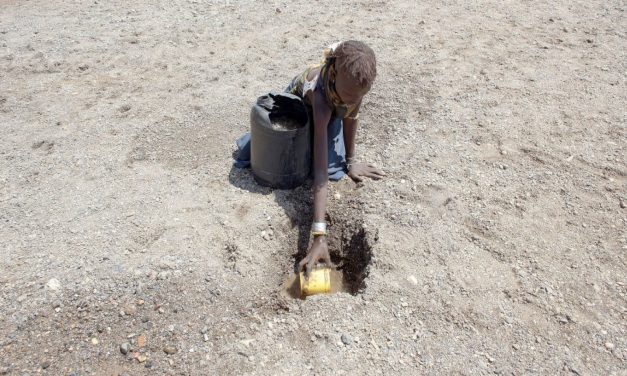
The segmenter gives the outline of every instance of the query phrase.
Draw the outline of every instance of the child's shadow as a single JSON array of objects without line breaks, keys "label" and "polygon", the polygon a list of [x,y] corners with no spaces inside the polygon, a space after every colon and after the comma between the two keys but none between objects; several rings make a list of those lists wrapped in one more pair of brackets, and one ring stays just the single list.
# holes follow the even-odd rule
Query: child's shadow
[{"label": "child's shadow", "polygon": [[230,184],[238,188],[257,194],[267,195],[274,193],[275,200],[283,209],[290,220],[292,228],[297,228],[298,232],[297,247],[294,257],[294,270],[296,271],[298,263],[306,254],[308,249],[310,237],[310,231],[313,215],[313,198],[311,192],[311,180],[309,179],[301,186],[291,190],[282,190],[261,186],[254,180],[251,169],[242,169],[232,166],[229,175],[229,180]]}]

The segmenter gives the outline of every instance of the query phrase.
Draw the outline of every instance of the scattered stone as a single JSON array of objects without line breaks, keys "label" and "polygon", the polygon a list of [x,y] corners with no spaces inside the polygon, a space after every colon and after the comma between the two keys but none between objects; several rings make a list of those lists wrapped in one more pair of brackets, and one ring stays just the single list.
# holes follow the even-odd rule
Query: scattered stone
[{"label": "scattered stone", "polygon": [[59,308],[60,308],[62,304],[60,300],[55,300],[54,302],[53,300],[52,306],[54,309]]},{"label": "scattered stone", "polygon": [[49,360],[43,360],[41,364],[41,368],[46,369],[50,367],[51,363]]},{"label": "scattered stone", "polygon": [[146,360],[145,367],[145,368],[149,368],[149,369],[153,367],[153,362],[149,360],[147,362]]},{"label": "scattered stone", "polygon": [[418,281],[417,278],[413,275],[411,275],[407,277],[408,283],[409,281],[412,285],[416,286],[418,285]]},{"label": "scattered stone", "polygon": [[137,339],[137,343],[138,347],[142,348],[146,346],[146,337],[144,335],[140,335]]},{"label": "scattered stone", "polygon": [[120,352],[125,355],[129,352],[131,348],[131,344],[128,342],[126,342],[120,345]]},{"label": "scattered stone", "polygon": [[209,340],[209,336],[205,333],[204,335],[203,333],[203,338],[204,342],[208,342]]},{"label": "scattered stone", "polygon": [[615,348],[615,345],[613,343],[609,342],[605,342],[605,347],[609,350],[611,350]]},{"label": "scattered stone", "polygon": [[9,368],[7,367],[0,367],[0,375],[5,375],[9,373]]},{"label": "scattered stone", "polygon": [[91,342],[93,345],[97,345],[99,344],[99,340],[95,337],[93,337],[92,339],[91,337]]},{"label": "scattered stone", "polygon": [[127,104],[123,104],[125,105],[120,106],[118,110],[123,113],[128,112],[131,108],[131,106]]},{"label": "scattered stone", "polygon": [[262,231],[261,232],[261,236],[264,240],[268,241],[272,239],[273,233],[273,231],[271,230],[264,230]]},{"label": "scattered stone", "polygon": [[127,305],[123,307],[124,314],[131,316],[133,315],[137,312],[137,308],[133,305]]},{"label": "scattered stone", "polygon": [[55,278],[51,278],[46,284],[46,287],[51,290],[54,291],[56,291],[60,289],[61,288],[61,284],[60,281]]},{"label": "scattered stone", "polygon": [[143,355],[139,355],[138,354],[137,359],[139,363],[143,363],[147,361],[147,356]]},{"label": "scattered stone", "polygon": [[351,345],[353,343],[353,339],[352,338],[350,335],[344,333],[344,334],[341,335],[341,339],[342,343],[343,343],[347,346]]},{"label": "scattered stone", "polygon": [[173,354],[177,353],[177,349],[175,347],[171,346],[165,346],[163,349],[164,352],[169,355],[173,355]]}]

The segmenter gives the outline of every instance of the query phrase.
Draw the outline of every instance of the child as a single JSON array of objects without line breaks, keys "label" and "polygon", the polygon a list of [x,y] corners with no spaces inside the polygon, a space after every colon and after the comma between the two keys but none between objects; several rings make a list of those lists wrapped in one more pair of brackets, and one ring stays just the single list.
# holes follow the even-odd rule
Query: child
[{"label": "child", "polygon": [[[325,218],[327,197],[327,183],[329,179],[338,180],[343,177],[345,170],[355,182],[360,182],[366,177],[379,180],[386,174],[370,164],[357,162],[355,155],[355,139],[358,123],[358,114],[363,97],[370,89],[376,76],[376,61],[374,51],[364,43],[351,40],[334,44],[325,51],[323,63],[310,67],[292,80],[286,91],[302,98],[313,117],[314,222],[312,226],[313,242],[306,256],[299,264],[299,271],[305,270],[307,275],[314,265],[321,260],[331,266],[326,237],[327,235]],[[247,162],[240,153],[235,166],[246,166]],[[242,151],[246,145],[242,145],[249,139],[239,139],[238,145]]]}]

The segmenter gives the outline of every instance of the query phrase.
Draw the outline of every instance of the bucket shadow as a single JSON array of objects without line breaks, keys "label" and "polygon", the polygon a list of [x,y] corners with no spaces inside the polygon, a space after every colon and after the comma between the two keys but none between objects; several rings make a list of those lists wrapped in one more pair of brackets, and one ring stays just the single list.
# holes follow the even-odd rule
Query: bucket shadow
[{"label": "bucket shadow", "polygon": [[311,191],[311,181],[309,178],[302,186],[289,190],[283,190],[275,189],[259,185],[255,180],[250,168],[241,169],[232,165],[229,175],[229,183],[234,186],[252,193],[264,195],[274,194],[274,198],[277,204],[281,206],[289,220],[291,229],[296,229],[297,242],[296,253],[291,255],[294,260],[293,268],[296,273],[298,263],[305,255],[308,249],[310,237],[310,229],[313,216],[313,199]]}]

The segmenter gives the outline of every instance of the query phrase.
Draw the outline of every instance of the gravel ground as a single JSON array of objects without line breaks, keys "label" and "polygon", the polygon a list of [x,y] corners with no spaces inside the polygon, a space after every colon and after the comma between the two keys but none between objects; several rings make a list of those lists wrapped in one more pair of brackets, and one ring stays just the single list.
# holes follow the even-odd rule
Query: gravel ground
[{"label": "gravel ground", "polygon": [[[0,8],[0,375],[264,374],[626,375],[627,203],[626,8],[625,1],[330,1],[262,1],[198,0],[76,1],[4,0]],[[230,167],[235,138],[247,130],[250,107],[257,96],[284,87],[295,74],[320,58],[323,46],[348,38],[364,40],[377,52],[379,77],[362,108],[357,154],[387,171],[387,179],[358,186],[347,180],[332,184],[329,202],[334,260],[342,267],[348,292],[299,300],[288,297],[282,286],[307,246],[311,199],[309,185],[288,192],[256,186],[249,171]]]}]

